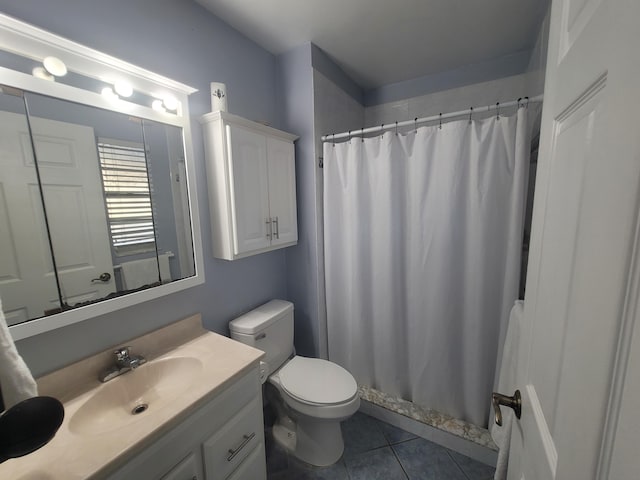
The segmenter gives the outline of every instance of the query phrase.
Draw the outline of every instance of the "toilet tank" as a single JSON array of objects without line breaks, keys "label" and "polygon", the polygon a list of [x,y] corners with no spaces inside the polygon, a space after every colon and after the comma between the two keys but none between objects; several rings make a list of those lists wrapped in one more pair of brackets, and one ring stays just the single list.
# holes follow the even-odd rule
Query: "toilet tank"
[{"label": "toilet tank", "polygon": [[263,361],[267,363],[267,376],[279,368],[293,353],[294,317],[293,303],[282,300],[272,300],[229,322],[231,338],[261,350],[267,355]]}]

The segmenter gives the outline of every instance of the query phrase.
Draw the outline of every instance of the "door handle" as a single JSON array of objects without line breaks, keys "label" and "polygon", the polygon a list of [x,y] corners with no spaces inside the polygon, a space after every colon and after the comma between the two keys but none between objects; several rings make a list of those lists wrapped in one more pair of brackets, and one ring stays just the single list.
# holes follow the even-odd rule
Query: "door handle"
[{"label": "door handle", "polygon": [[111,278],[111,274],[107,272],[103,272],[98,278],[91,279],[91,283],[101,282],[105,283],[109,281]]},{"label": "door handle", "polygon": [[274,220],[272,220],[273,225],[275,225],[275,231],[274,235],[276,239],[279,239],[279,223],[277,215]]},{"label": "door handle", "polygon": [[517,418],[521,419],[521,394],[519,390],[516,390],[513,396],[508,396],[494,392],[492,394],[492,403],[495,415],[495,422],[498,426],[502,426],[502,416],[500,408],[500,404],[513,409]]}]

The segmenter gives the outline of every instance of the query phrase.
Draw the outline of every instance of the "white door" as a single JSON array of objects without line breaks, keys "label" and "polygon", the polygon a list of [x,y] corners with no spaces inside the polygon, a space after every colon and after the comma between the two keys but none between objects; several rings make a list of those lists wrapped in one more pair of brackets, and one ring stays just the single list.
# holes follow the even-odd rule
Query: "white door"
[{"label": "white door", "polygon": [[273,230],[272,245],[281,245],[297,241],[297,224],[294,146],[292,142],[282,140],[274,138],[267,138],[268,175],[269,179],[269,204]]},{"label": "white door", "polygon": [[240,255],[244,253],[269,247],[271,227],[269,213],[268,182],[266,148],[266,140],[264,135],[258,134],[239,126],[227,125],[228,156],[230,164],[230,175],[233,180],[231,184],[232,212],[234,231],[234,255]]},{"label": "white door", "polygon": [[11,325],[44,316],[45,311],[60,307],[58,293],[44,219],[25,115],[5,112],[0,112],[0,293],[7,322]]},{"label": "white door", "polygon": [[[100,299],[116,291],[111,250],[95,134],[91,127],[39,118],[30,118],[46,210],[63,301],[72,307],[76,303]],[[98,280],[105,273],[109,280]]]},{"label": "white door", "polygon": [[[553,0],[546,85],[524,317],[524,328],[520,346],[518,386],[522,393],[522,418],[513,426],[508,479],[540,480],[633,479],[640,478],[638,404],[628,404],[639,397],[640,364],[628,362],[629,352],[640,346],[640,340],[630,343],[639,293],[638,208],[640,168],[640,102],[639,91],[640,3],[636,0]],[[625,404],[631,414],[623,417]]]},{"label": "white door", "polygon": [[[37,156],[42,190],[45,199],[46,211],[63,301],[70,305],[81,302],[99,299],[115,291],[115,284],[106,215],[94,133],[90,127],[39,118],[30,118]],[[20,139],[20,151],[16,152],[16,163],[24,166],[23,175],[33,176],[34,167],[30,141],[25,122],[12,121],[15,114],[2,112],[3,135]],[[41,243],[46,244],[47,234],[43,219],[31,233],[24,231],[13,236],[13,241],[20,246],[27,258],[43,258]],[[25,218],[35,217],[42,214],[34,196],[39,194],[37,183],[30,182],[26,178],[12,180],[13,188],[28,190],[32,200],[21,204],[21,211]],[[40,275],[53,276],[53,269],[49,257],[45,264],[29,261],[22,265],[41,270]],[[24,291],[30,304],[43,292],[26,287]],[[46,295],[49,310],[58,306],[57,291],[53,299]],[[110,277],[107,281],[94,281],[105,273]],[[39,306],[40,312],[29,318],[41,317],[43,312]],[[15,202],[10,208],[15,211]]]}]

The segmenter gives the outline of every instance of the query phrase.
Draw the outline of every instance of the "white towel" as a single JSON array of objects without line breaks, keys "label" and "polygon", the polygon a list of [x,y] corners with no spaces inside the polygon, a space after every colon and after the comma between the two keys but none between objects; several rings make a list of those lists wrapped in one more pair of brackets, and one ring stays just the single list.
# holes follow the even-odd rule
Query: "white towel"
[{"label": "white towel", "polygon": [[12,337],[9,331],[2,309],[2,303],[0,298],[0,384],[5,410],[25,399],[37,396],[37,385],[30,371],[22,358],[17,351]]},{"label": "white towel", "polygon": [[169,258],[173,256],[173,253],[169,252],[163,254],[158,255],[158,259],[160,274],[161,281],[164,285],[164,283],[168,283],[172,281],[169,262]]},{"label": "white towel", "polygon": [[146,259],[129,261],[121,263],[123,284],[125,289],[130,290],[158,282],[167,283],[171,281],[171,276],[169,264],[169,258],[172,254],[165,253],[158,255],[158,260],[154,257]]},{"label": "white towel", "polygon": [[[518,362],[518,344],[520,336],[524,305],[523,301],[517,300],[511,310],[505,340],[499,374],[498,391],[510,396],[516,389]],[[514,413],[512,409],[502,407],[503,427],[498,426],[493,420],[493,415],[491,415],[491,425],[490,429],[492,437],[499,449],[495,475],[493,480],[505,480],[507,476],[508,462],[511,435],[514,419]]]}]

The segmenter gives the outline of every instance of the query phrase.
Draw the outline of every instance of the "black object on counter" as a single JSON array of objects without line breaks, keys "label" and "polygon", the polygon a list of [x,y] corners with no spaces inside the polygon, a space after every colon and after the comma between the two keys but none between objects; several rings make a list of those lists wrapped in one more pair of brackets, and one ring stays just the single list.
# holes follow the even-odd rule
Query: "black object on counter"
[{"label": "black object on counter", "polygon": [[0,416],[0,464],[8,459],[26,455],[42,447],[52,439],[62,423],[64,416],[64,408],[60,401],[52,397],[39,396],[27,399],[11,407]]}]

